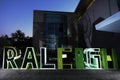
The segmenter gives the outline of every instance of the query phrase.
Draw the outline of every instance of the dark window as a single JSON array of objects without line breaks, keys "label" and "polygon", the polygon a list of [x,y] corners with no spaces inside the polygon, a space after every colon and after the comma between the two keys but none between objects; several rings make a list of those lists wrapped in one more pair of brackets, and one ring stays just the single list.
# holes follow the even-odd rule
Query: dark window
[{"label": "dark window", "polygon": [[63,24],[60,24],[59,29],[60,32],[63,32],[64,31]]},{"label": "dark window", "polygon": [[120,0],[117,0],[117,2],[119,10],[120,10]]}]

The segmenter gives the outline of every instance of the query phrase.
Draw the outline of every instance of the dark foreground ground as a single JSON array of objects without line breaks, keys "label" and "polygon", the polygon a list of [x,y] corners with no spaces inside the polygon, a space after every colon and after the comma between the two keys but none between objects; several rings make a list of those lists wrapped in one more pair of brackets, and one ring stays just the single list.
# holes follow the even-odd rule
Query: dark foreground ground
[{"label": "dark foreground ground", "polygon": [[120,70],[0,70],[0,80],[120,80]]}]

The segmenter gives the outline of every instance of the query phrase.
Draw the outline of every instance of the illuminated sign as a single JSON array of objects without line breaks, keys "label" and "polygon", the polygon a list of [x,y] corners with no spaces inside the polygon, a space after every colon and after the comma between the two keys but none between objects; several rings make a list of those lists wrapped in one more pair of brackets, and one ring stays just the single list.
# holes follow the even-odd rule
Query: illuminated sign
[{"label": "illuminated sign", "polygon": [[[22,51],[10,46],[6,47],[4,47],[3,56],[3,69],[22,69],[26,70],[27,69],[107,69],[111,68],[116,69],[118,68],[116,54],[114,50],[115,49],[108,49],[111,51],[109,51],[110,53],[108,55],[107,49],[103,48],[85,48],[87,49],[79,48],[75,48],[74,50],[71,48],[58,48],[57,50],[56,63],[54,62],[49,62],[50,58],[49,60],[50,57],[47,52],[47,48],[45,47],[40,47],[40,53],[36,53],[34,48],[32,47],[27,47],[25,53],[22,53]],[[112,67],[108,67],[111,65],[112,65]],[[52,53],[51,55],[53,55]]]}]

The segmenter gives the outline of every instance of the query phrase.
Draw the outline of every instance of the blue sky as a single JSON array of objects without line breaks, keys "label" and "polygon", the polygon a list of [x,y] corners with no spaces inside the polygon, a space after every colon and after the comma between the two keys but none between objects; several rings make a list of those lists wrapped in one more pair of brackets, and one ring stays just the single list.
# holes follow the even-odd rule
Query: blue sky
[{"label": "blue sky", "polygon": [[23,31],[21,32],[24,32],[26,36],[32,36],[33,26],[33,10],[43,10],[54,11],[58,11],[73,12],[77,6],[80,0],[0,0],[0,36],[3,35],[8,34],[6,35],[11,36],[9,35],[19,29]]}]

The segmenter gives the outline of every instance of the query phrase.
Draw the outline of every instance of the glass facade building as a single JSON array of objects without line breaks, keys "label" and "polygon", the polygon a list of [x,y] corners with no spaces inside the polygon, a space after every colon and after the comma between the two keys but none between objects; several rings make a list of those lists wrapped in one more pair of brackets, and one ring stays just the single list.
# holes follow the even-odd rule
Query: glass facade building
[{"label": "glass facade building", "polygon": [[58,49],[56,48],[64,48],[68,47],[69,42],[68,39],[68,31],[69,33],[68,28],[69,28],[73,25],[69,24],[71,23],[71,20],[70,20],[73,15],[73,13],[71,12],[66,12],[50,11],[46,11],[34,10],[33,26],[33,43],[35,47],[37,50],[38,51],[39,51],[39,47],[46,47],[47,49],[48,50],[54,52]]},{"label": "glass facade building", "polygon": [[44,25],[43,29],[45,42],[46,43],[45,46],[50,50],[56,50],[57,47],[65,47],[65,43],[64,45],[65,41],[65,39],[64,39],[67,35],[67,16],[59,14],[53,13],[48,13],[44,14]]}]

